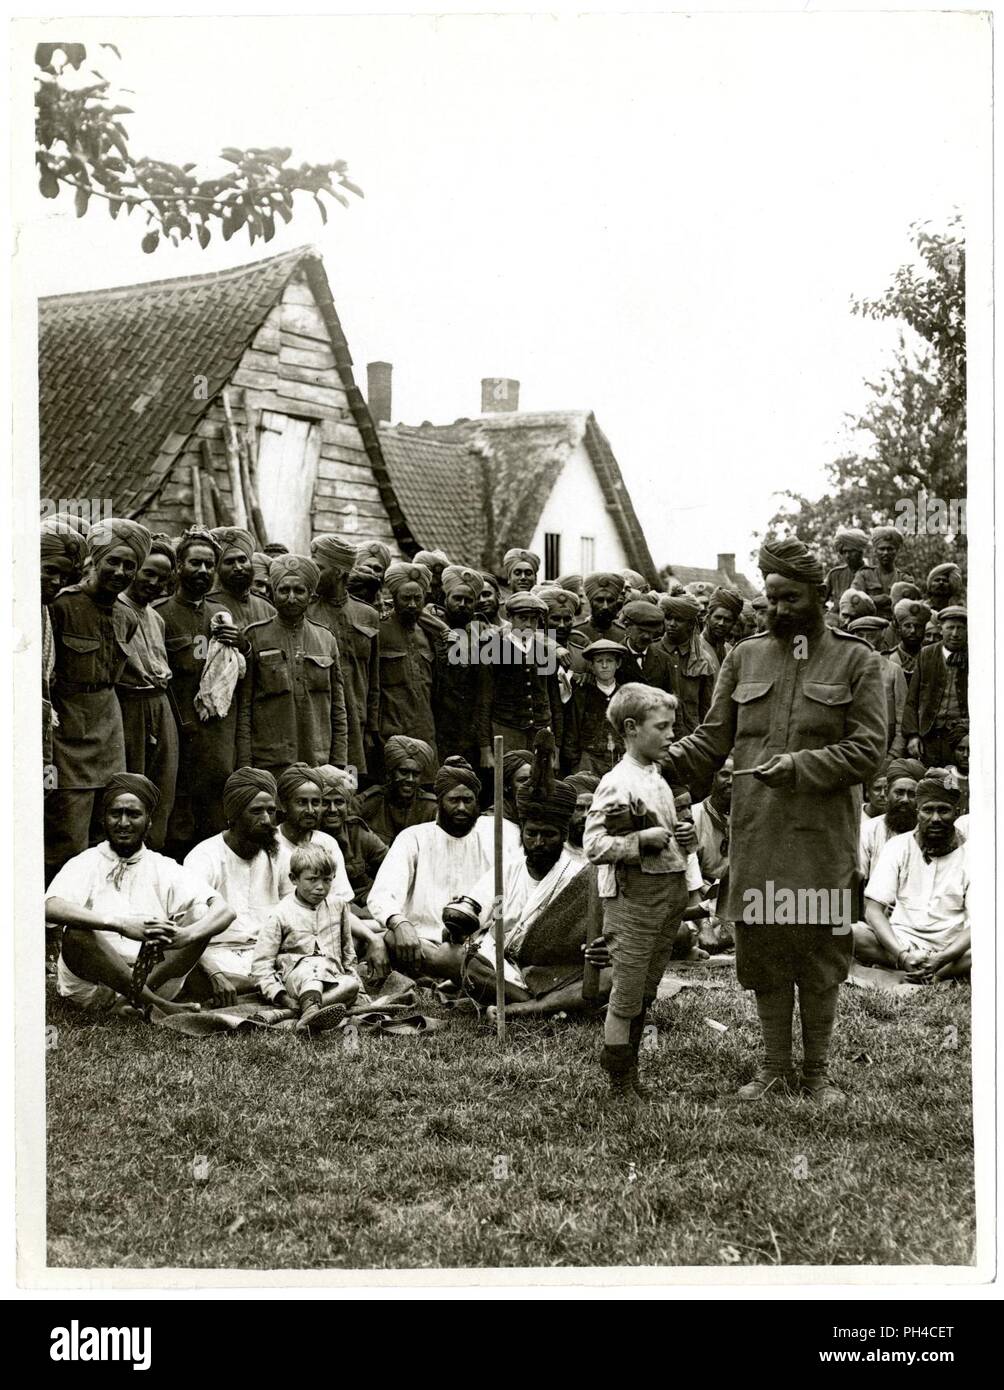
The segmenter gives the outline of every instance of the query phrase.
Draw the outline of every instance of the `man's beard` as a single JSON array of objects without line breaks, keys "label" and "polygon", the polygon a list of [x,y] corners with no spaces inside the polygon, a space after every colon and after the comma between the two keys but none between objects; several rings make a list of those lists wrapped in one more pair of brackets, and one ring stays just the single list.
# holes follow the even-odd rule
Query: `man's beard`
[{"label": "man's beard", "polygon": [[569,824],[567,839],[568,843],[577,848],[582,848],[584,836],[585,817],[573,817]]},{"label": "man's beard", "polygon": [[460,812],[446,813],[441,807],[437,817],[438,824],[449,834],[458,838],[464,837],[473,829],[476,817],[474,813]]},{"label": "man's beard", "polygon": [[821,610],[801,617],[788,614],[767,613],[767,628],[771,635],[784,639],[800,635],[812,635],[817,631],[821,618]]},{"label": "man's beard", "polygon": [[921,846],[928,854],[936,856],[946,852],[954,840],[954,825],[948,826],[940,825],[936,828],[932,827],[923,827],[919,829],[918,835]]},{"label": "man's beard", "polygon": [[221,585],[228,594],[245,601],[250,593],[253,577],[253,572],[249,572],[246,576],[229,576],[226,581],[221,581]]},{"label": "man's beard", "polygon": [[212,576],[202,571],[192,575],[183,575],[180,579],[180,586],[184,594],[190,598],[202,598],[212,587]]},{"label": "man's beard", "polygon": [[274,825],[254,831],[249,838],[254,845],[265,852],[269,857],[273,857],[277,852],[279,846],[278,831]]},{"label": "man's beard", "polygon": [[544,877],[557,862],[561,853],[561,846],[560,847],[525,851],[525,860],[530,871],[539,878]]},{"label": "man's beard", "polygon": [[886,826],[892,835],[903,834],[916,828],[917,816],[915,807],[907,803],[888,807],[884,817]]}]

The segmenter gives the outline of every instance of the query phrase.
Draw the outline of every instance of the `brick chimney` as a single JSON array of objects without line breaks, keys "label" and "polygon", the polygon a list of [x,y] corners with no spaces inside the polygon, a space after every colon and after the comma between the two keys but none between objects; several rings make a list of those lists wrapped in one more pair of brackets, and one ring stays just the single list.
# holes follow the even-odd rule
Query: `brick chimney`
[{"label": "brick chimney", "polygon": [[367,394],[369,410],[375,423],[391,421],[392,389],[392,363],[378,361],[367,364]]},{"label": "brick chimney", "polygon": [[717,569],[721,572],[725,573],[730,580],[734,581],[736,577],[735,570],[735,553],[719,553],[717,557]]},{"label": "brick chimney", "polygon": [[519,380],[492,377],[481,379],[481,414],[494,413],[517,412],[519,408]]}]

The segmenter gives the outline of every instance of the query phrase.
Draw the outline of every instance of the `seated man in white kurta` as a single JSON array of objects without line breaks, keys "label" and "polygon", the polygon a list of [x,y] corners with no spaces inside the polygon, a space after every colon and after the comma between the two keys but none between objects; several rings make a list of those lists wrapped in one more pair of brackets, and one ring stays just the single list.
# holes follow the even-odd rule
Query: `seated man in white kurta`
[{"label": "seated man in white kurta", "polygon": [[[378,871],[367,900],[373,917],[386,931],[384,939],[393,964],[403,971],[449,978],[455,969],[456,948],[443,943],[442,911],[451,899],[468,893],[494,864],[494,822],[478,816],[479,779],[465,759],[451,756],[437,772],[433,787],[438,802],[436,821],[404,828],[393,842]],[[503,822],[504,858],[521,858],[518,828],[510,822]]]}]

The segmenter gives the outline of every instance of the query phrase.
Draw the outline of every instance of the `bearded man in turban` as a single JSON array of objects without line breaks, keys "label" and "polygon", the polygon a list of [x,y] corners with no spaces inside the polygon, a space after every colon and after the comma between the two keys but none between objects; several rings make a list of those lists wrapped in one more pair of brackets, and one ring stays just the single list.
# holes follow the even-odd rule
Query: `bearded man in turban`
[{"label": "bearded man in turban", "polygon": [[916,823],[916,786],[926,773],[923,764],[916,760],[907,758],[890,759],[884,770],[886,788],[884,809],[880,813],[862,816],[859,841],[859,870],[863,884],[867,883],[885,845],[891,837],[914,830]]},{"label": "bearded man in turban", "polygon": [[603,638],[623,644],[625,639],[625,628],[618,618],[624,603],[624,583],[622,575],[615,572],[594,572],[584,578],[583,587],[590,609],[590,616],[578,619],[574,627],[584,640],[584,646]]},{"label": "bearded man in turban", "polygon": [[253,591],[254,571],[254,540],[250,532],[242,528],[226,526],[214,528],[211,533],[218,547],[216,582],[207,597],[221,608],[230,612],[238,628],[243,632],[251,623],[265,620],[275,615],[275,607],[268,599]]},{"label": "bearded man in turban", "polygon": [[[448,975],[449,961],[443,941],[443,909],[452,898],[469,893],[471,888],[493,865],[494,829],[491,821],[478,815],[478,799],[482,785],[472,767],[461,758],[451,757],[439,768],[434,783],[437,810],[436,821],[404,828],[395,838],[369,892],[368,907],[374,919],[387,930],[384,939],[394,966],[412,974]],[[505,854],[518,853],[519,835],[515,826],[503,822]]]},{"label": "bearded man in turban", "polygon": [[[803,1038],[802,1091],[824,1106],[844,1100],[843,1094],[826,1074],[839,990],[850,963],[853,908],[844,923],[841,904],[855,899],[861,784],[869,782],[886,753],[886,704],[878,659],[865,642],[823,624],[823,568],[803,543],[793,539],[765,542],[758,558],[768,600],[769,632],[738,643],[724,658],[708,716],[697,731],[673,745],[664,768],[669,781],[688,785],[695,797],[708,790],[714,772],[733,757],[729,885],[718,915],[735,924],[737,975],[743,987],[755,991],[766,1051],[765,1063],[739,1096],[750,1101],[787,1089],[793,1075],[791,1041],[795,991],[797,985]],[[820,912],[808,908],[823,892],[836,909]]]},{"label": "bearded man in turban", "polygon": [[921,648],[910,684],[904,712],[903,727],[910,756],[922,758],[930,765],[945,766],[953,761],[953,738],[959,731],[969,730],[968,639],[968,617],[965,608],[946,605],[939,614],[941,641]]},{"label": "bearded man in turban", "polygon": [[431,581],[428,568],[411,563],[395,561],[388,567],[384,579],[392,599],[393,611],[383,622],[380,631],[380,686],[381,694],[380,733],[384,742],[399,733],[420,739],[436,749],[435,707],[441,670],[446,652],[447,626],[425,609]]},{"label": "bearded man in turban", "polygon": [[383,755],[385,779],[383,784],[372,786],[357,797],[359,812],[369,827],[389,846],[406,827],[426,823],[435,819],[437,808],[436,797],[423,789],[425,784],[431,782],[435,766],[433,750],[427,742],[405,735],[394,735],[384,744]]},{"label": "bearded man in turban", "polygon": [[742,611],[743,601],[737,590],[727,587],[716,587],[710,595],[700,639],[701,650],[712,666],[716,675],[726,654],[730,649]]},{"label": "bearded man in turban", "polygon": [[391,550],[381,542],[373,541],[362,545],[355,551],[355,560],[347,578],[347,588],[350,595],[360,601],[372,606],[376,606],[383,583],[385,573],[392,561]]},{"label": "bearded man in turban", "polygon": [[900,572],[897,567],[897,559],[904,542],[904,533],[897,526],[878,526],[873,528],[870,534],[871,552],[876,564],[875,573],[884,593],[892,597],[892,587],[896,582],[909,581],[910,576]]},{"label": "bearded man in turban", "polygon": [[245,633],[250,647],[247,675],[240,685],[237,721],[237,763],[265,768],[277,773],[291,763],[301,761],[311,766],[329,762],[343,767],[347,760],[347,719],[337,641],[331,631],[306,617],[321,574],[313,560],[293,553],[275,557],[270,568],[270,581],[277,611],[273,617],[252,624]]},{"label": "bearded man in turban", "polygon": [[347,721],[347,760],[360,777],[365,777],[379,740],[380,696],[380,619],[376,609],[349,595],[346,581],[355,561],[355,549],[335,534],[321,534],[311,542],[311,555],[320,571],[316,595],[308,610],[308,619],[328,628],[337,642],[342,673]]},{"label": "bearded man in turban", "polygon": [[172,1002],[209,944],[231,924],[235,915],[221,895],[173,860],[146,847],[145,839],[158,798],[157,788],[141,774],[118,773],[109,778],[101,797],[102,842],[65,862],[50,884],[45,895],[45,921],[63,930],[56,980],[58,993],[80,1007],[93,1010],[124,1009],[131,994],[133,968],[143,944],[163,948],[163,959],[153,965],[142,992],[142,1006],[167,1016],[193,1008]]},{"label": "bearded man in turban", "polygon": [[677,697],[678,705],[675,729],[682,735],[695,732],[710,708],[717,673],[717,669],[702,647],[698,626],[701,615],[701,606],[695,597],[685,593],[660,596],[659,607],[663,615],[664,635],[658,646],[667,658],[672,675],[672,693]]},{"label": "bearded man in turban", "polygon": [[49,605],[52,643],[52,671],[50,683],[54,727],[53,744],[54,788],[45,799],[45,858],[48,878],[71,857],[87,849],[100,792],[115,773],[126,771],[126,751],[121,711],[115,688],[125,667],[127,647],[138,626],[137,616],[117,600],[131,582],[149,550],[151,538],[146,528],[130,520],[109,519],[92,526],[86,540],[87,574],[80,582],[63,588]]},{"label": "bearded man in turban", "polygon": [[169,689],[179,728],[178,771],[174,805],[167,828],[167,842],[172,853],[183,857],[196,841],[219,833],[226,825],[222,797],[223,787],[236,765],[237,698],[231,699],[227,713],[203,720],[198,713],[197,700],[211,640],[247,653],[248,647],[235,621],[221,622],[226,609],[207,597],[213,585],[218,553],[218,545],[209,530],[191,527],[176,544],[177,588],[174,594],[151,605],[163,620],[166,653],[172,677]]},{"label": "bearded man in turban", "polygon": [[928,982],[971,973],[971,934],[968,907],[968,844],[961,842],[954,826],[959,812],[958,780],[951,769],[930,768],[915,785],[916,829],[892,837],[883,848],[865,888],[865,924],[855,928],[855,952],[859,959],[904,970],[914,982]]},{"label": "bearded man in turban", "polygon": [[444,571],[450,564],[448,556],[442,550],[418,550],[413,558],[413,563],[422,565],[430,571],[431,583],[426,603],[436,611],[436,616],[443,617],[442,610],[444,606],[445,597],[442,579]]},{"label": "bearded man in turban", "polygon": [[865,553],[869,545],[869,535],[859,528],[843,527],[838,529],[835,539],[835,548],[842,562],[826,574],[824,598],[835,610],[838,606],[842,595],[849,588],[856,588],[867,594],[883,592],[883,588],[876,570],[865,562]]}]

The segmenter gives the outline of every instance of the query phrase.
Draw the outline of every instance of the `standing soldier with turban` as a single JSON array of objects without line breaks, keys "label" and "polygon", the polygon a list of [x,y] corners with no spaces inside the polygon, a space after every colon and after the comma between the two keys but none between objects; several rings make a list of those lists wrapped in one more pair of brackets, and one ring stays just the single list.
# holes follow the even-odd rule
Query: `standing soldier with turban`
[{"label": "standing soldier with turban", "polygon": [[272,603],[252,590],[254,575],[254,539],[248,531],[241,528],[224,526],[213,529],[211,533],[218,547],[216,582],[208,595],[209,600],[231,613],[237,627],[243,632],[251,624],[274,616],[276,611]]},{"label": "standing soldier with turban", "polygon": [[349,594],[360,601],[375,607],[383,584],[385,573],[392,560],[391,550],[380,541],[372,541],[362,545],[356,550],[354,563],[349,573],[347,587]]},{"label": "standing soldier with turban", "polygon": [[344,766],[347,760],[347,723],[337,642],[330,630],[308,619],[306,613],[317,587],[320,570],[308,557],[289,554],[275,558],[270,568],[270,581],[276,604],[276,616],[251,625],[245,633],[250,646],[247,676],[241,685],[237,724],[237,763],[267,769],[277,775],[292,762]]},{"label": "standing soldier with turban", "polygon": [[78,582],[82,571],[86,547],[84,530],[72,524],[49,519],[41,525],[40,567],[42,614],[42,698],[43,764],[46,769],[52,768],[52,713],[50,685],[54,667],[55,651],[49,607],[62,589]]},{"label": "standing soldier with turban", "polygon": [[450,565],[443,569],[441,579],[444,600],[443,611],[448,631],[446,657],[440,667],[434,709],[437,746],[440,758],[457,754],[473,764],[479,759],[475,715],[480,676],[479,662],[481,643],[479,629],[472,622],[482,583],[481,573],[467,567]]},{"label": "standing soldier with turban", "polygon": [[[733,760],[729,886],[718,916],[735,923],[737,975],[741,986],[755,991],[766,1050],[765,1063],[739,1096],[752,1100],[785,1088],[792,1078],[792,1019],[797,985],[804,1047],[802,1089],[820,1104],[839,1103],[844,1095],[827,1077],[827,1062],[839,991],[850,964],[854,907],[845,923],[842,908],[813,910],[812,903],[854,903],[862,784],[870,782],[886,751],[886,705],[877,656],[860,640],[823,623],[824,580],[821,565],[801,541],[790,539],[764,543],[758,556],[768,599],[769,631],[738,644],[726,655],[716,686],[712,707],[702,727],[672,747],[665,766],[668,777],[702,793],[731,753]],[[776,912],[793,899],[801,908]]]},{"label": "standing soldier with turban", "polygon": [[907,696],[907,681],[902,668],[877,648],[877,643],[886,626],[884,619],[876,615],[868,615],[853,620],[848,626],[848,631],[866,641],[875,650],[880,662],[883,685],[887,702],[887,750],[891,757],[898,758],[903,754],[905,747],[903,720]]},{"label": "standing soldier with turban", "polygon": [[946,606],[940,613],[941,641],[921,649],[909,688],[904,716],[904,728],[909,756],[924,759],[929,766],[945,766],[953,761],[953,739],[969,728],[967,611],[962,607]]},{"label": "standing soldier with turban", "polygon": [[536,583],[541,564],[540,557],[534,553],[521,548],[513,548],[506,551],[501,562],[511,592],[528,592]]},{"label": "standing soldier with turban", "polygon": [[965,606],[965,589],[960,568],[955,563],[948,562],[933,566],[927,577],[926,584],[926,600],[932,612],[932,623],[936,630],[940,631],[939,613],[948,606]]},{"label": "standing soldier with turban", "polygon": [[624,581],[621,575],[613,572],[595,572],[586,576],[583,582],[584,591],[590,607],[590,616],[576,621],[575,628],[585,640],[586,645],[603,638],[623,644],[625,639],[625,630],[618,618],[623,606]]},{"label": "standing soldier with turban", "polygon": [[436,550],[419,550],[413,558],[413,563],[422,565],[430,571],[431,581],[427,602],[428,606],[434,610],[437,617],[443,618],[444,592],[442,578],[445,568],[451,563],[444,552]]},{"label": "standing soldier with turban", "polygon": [[703,651],[696,628],[702,612],[698,600],[688,593],[660,597],[659,606],[663,614],[665,634],[659,645],[668,658],[673,675],[672,693],[676,695],[678,702],[675,731],[682,735],[694,732],[701,723],[710,708],[717,673],[717,669]]},{"label": "standing soldier with turban", "polygon": [[432,747],[435,761],[436,737],[434,707],[437,698],[441,664],[445,658],[447,626],[424,610],[430,586],[429,570],[422,566],[395,560],[386,570],[385,582],[393,601],[393,611],[383,623],[380,632],[380,682],[381,698],[380,733],[384,742],[397,734],[406,734],[425,741]]},{"label": "standing soldier with turban", "polygon": [[932,613],[927,604],[917,599],[903,598],[894,604],[894,629],[900,640],[889,654],[891,660],[902,667],[909,687],[919,655],[924,645],[924,636]]},{"label": "standing soldier with turban", "polygon": [[146,528],[130,520],[109,519],[94,525],[88,534],[85,548],[90,570],[80,583],[64,588],[49,606],[53,641],[52,702],[55,719],[53,754],[56,784],[45,803],[45,850],[48,876],[88,847],[92,821],[101,791],[112,776],[127,771],[121,708],[114,688],[126,664],[129,642],[137,628],[137,617],[118,601],[148,553],[151,537]]},{"label": "standing soldier with turban", "polygon": [[731,648],[731,644],[742,610],[743,602],[740,594],[732,588],[718,587],[709,595],[707,611],[700,637],[701,651],[713,668],[716,675],[726,654]]},{"label": "standing soldier with turban", "polygon": [[387,740],[383,752],[385,784],[371,787],[359,795],[357,802],[360,814],[371,829],[389,846],[397,836],[405,827],[424,823],[435,818],[436,810],[435,796],[423,790],[423,784],[431,783],[435,766],[433,750],[426,742],[404,735],[395,735]]},{"label": "standing soldier with turban", "polygon": [[882,592],[883,588],[875,569],[865,563],[864,556],[869,544],[869,536],[861,529],[848,527],[838,529],[835,539],[835,547],[842,563],[829,571],[826,576],[824,598],[834,608],[838,607],[842,595],[847,589],[856,588],[867,594]]},{"label": "standing soldier with turban", "polygon": [[224,645],[247,650],[236,623],[212,626],[215,616],[225,610],[207,597],[213,583],[218,553],[216,542],[208,530],[192,528],[177,542],[178,585],[175,594],[154,604],[164,622],[166,651],[172,674],[170,688],[179,727],[179,765],[174,808],[167,829],[168,842],[173,851],[183,855],[196,842],[223,831],[226,823],[222,799],[224,785],[235,767],[237,700],[233,698],[226,713],[202,719],[196,705],[211,638]]},{"label": "standing soldier with turban", "polygon": [[893,584],[910,579],[896,568],[896,560],[904,542],[904,534],[895,526],[878,526],[872,529],[870,537],[872,554],[876,562],[875,574],[883,592],[891,596]]},{"label": "standing soldier with turban", "polygon": [[320,571],[317,593],[308,610],[309,619],[328,628],[336,638],[343,680],[346,712],[348,765],[356,768],[360,776],[367,774],[379,734],[380,696],[379,650],[380,619],[376,609],[348,595],[347,578],[355,559],[355,549],[332,533],[315,537],[311,544],[311,554]]}]

